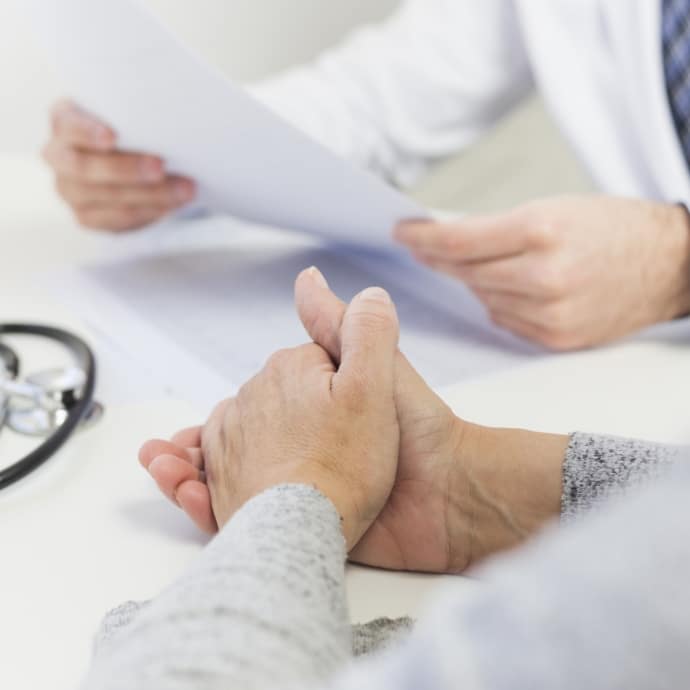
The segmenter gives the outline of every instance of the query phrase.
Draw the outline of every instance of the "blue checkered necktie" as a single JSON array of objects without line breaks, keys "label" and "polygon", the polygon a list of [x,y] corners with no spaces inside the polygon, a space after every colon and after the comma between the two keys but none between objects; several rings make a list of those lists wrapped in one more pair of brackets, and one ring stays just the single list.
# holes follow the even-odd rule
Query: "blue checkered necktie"
[{"label": "blue checkered necktie", "polygon": [[666,87],[672,115],[688,168],[690,169],[690,0],[662,0],[662,41]]}]

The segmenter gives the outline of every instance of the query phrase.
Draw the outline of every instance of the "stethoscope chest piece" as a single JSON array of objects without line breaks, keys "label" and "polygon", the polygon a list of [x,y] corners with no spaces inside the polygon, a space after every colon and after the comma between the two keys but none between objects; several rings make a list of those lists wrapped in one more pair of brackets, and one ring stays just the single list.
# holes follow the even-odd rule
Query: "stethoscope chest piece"
[{"label": "stethoscope chest piece", "polygon": [[[69,413],[65,408],[50,410],[36,407],[23,409],[19,406],[11,406],[6,421],[7,426],[15,432],[27,436],[39,438],[45,438],[49,437],[64,424]],[[82,418],[77,428],[78,431],[84,430],[96,424],[102,417],[104,413],[104,405],[94,400]]]},{"label": "stethoscope chest piece", "polygon": [[71,353],[74,365],[62,368],[46,370],[19,380],[20,359],[7,343],[0,342],[0,429],[5,425],[10,429],[22,435],[41,439],[37,447],[13,464],[0,469],[0,489],[7,487],[25,477],[39,467],[61,447],[73,432],[96,423],[103,414],[103,407],[94,400],[96,369],[95,359],[91,350],[81,338],[62,329],[36,324],[0,324],[0,336],[36,336],[51,339],[63,345]]},{"label": "stethoscope chest piece", "polygon": [[[19,434],[40,438],[47,438],[65,423],[71,409],[83,394],[83,388],[86,382],[86,375],[82,369],[75,367],[46,370],[27,377],[24,383],[18,385],[9,407],[6,420],[8,427]],[[83,429],[96,423],[102,417],[104,409],[100,403],[93,400],[79,423],[78,430]]]}]

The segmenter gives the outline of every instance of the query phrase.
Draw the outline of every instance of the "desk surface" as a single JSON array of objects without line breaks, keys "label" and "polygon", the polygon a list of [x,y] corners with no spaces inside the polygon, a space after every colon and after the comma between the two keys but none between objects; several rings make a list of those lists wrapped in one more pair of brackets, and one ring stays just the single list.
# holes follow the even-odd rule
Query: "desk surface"
[{"label": "desk surface", "polygon": [[[91,636],[105,610],[128,599],[144,599],[154,595],[186,566],[204,542],[176,509],[162,500],[135,460],[140,441],[152,436],[164,436],[201,418],[200,413],[185,402],[168,399],[144,399],[139,395],[108,408],[101,425],[73,439],[55,459],[24,483],[0,495],[0,685],[17,690],[50,687],[59,690],[76,687],[88,659]],[[690,335],[664,339],[642,339],[591,352],[561,356],[444,389],[442,393],[460,416],[481,423],[563,432],[582,429],[675,442],[690,442],[685,384],[690,378]],[[53,193],[51,180],[37,160],[18,157],[0,158],[0,320],[51,321],[93,337],[88,328],[41,287],[40,275],[61,267],[69,267],[99,256],[104,251],[101,238],[79,230]],[[348,583],[353,620],[364,620],[381,615],[417,614],[430,593],[444,578],[350,568]],[[22,442],[5,432],[0,435],[0,462],[6,463],[24,449]],[[128,375],[109,360],[103,373],[99,394],[108,403],[110,382]],[[27,349],[27,370],[46,362],[47,346],[34,344]]]}]

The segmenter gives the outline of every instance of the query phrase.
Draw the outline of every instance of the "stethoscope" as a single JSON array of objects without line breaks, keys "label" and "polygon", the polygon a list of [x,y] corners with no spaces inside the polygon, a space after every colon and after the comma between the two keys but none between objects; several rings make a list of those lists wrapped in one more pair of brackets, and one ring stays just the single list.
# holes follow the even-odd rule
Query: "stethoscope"
[{"label": "stethoscope", "polygon": [[36,336],[51,339],[63,345],[72,355],[75,364],[64,368],[47,370],[28,376],[20,382],[20,360],[16,352],[0,339],[0,428],[6,427],[20,434],[43,439],[37,448],[7,468],[0,470],[0,490],[29,475],[55,454],[74,432],[85,424],[95,422],[102,416],[103,408],[94,399],[96,376],[96,363],[92,350],[80,337],[61,329],[43,325],[21,324],[0,324],[0,338],[7,335]]}]

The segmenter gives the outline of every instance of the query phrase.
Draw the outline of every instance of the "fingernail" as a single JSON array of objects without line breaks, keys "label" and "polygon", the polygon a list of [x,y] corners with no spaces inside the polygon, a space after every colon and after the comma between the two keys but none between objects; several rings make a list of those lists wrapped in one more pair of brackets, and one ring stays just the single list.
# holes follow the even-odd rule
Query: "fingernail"
[{"label": "fingernail", "polygon": [[149,464],[148,468],[148,472],[153,475],[154,475],[157,468],[161,463],[160,462],[162,456],[156,456]]},{"label": "fingernail", "polygon": [[162,176],[163,168],[162,163],[158,160],[150,158],[143,158],[140,163],[140,171],[143,179],[147,181],[156,181]]},{"label": "fingernail", "polygon": [[361,292],[357,297],[358,300],[378,302],[386,304],[390,304],[392,301],[387,291],[379,287],[370,287]]},{"label": "fingernail", "polygon": [[187,181],[179,181],[174,184],[173,193],[176,201],[180,203],[185,203],[191,201],[193,198],[195,193],[195,189],[193,184]]},{"label": "fingernail", "polygon": [[326,279],[320,271],[316,266],[313,266],[308,269],[309,274],[315,281],[318,284],[322,287],[328,289],[329,285]]}]

